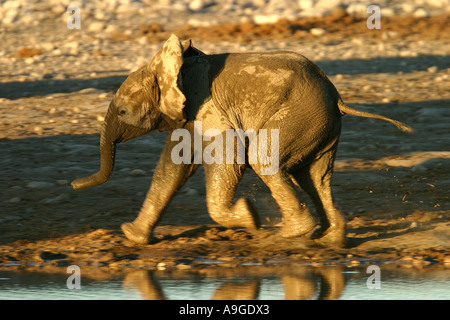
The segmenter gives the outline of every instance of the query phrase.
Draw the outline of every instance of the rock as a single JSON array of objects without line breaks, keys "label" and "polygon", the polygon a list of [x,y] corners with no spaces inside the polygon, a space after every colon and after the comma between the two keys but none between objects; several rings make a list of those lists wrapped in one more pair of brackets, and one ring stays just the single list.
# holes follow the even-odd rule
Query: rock
[{"label": "rock", "polygon": [[236,258],[233,256],[222,256],[217,259],[217,260],[227,262],[233,261]]},{"label": "rock", "polygon": [[92,87],[90,88],[86,88],[78,91],[78,94],[98,94],[102,93],[102,91]]},{"label": "rock", "polygon": [[305,10],[310,9],[314,7],[315,1],[313,0],[300,0],[298,1],[298,5],[301,9]]},{"label": "rock", "polygon": [[428,68],[427,67],[427,71],[430,73],[436,73],[438,71],[438,67],[436,66],[432,66]]},{"label": "rock", "polygon": [[360,46],[365,44],[365,43],[364,39],[360,38],[353,38],[352,41],[353,44]]},{"label": "rock", "polygon": [[140,46],[141,45],[145,45],[148,44],[148,40],[146,36],[142,36],[144,37],[139,38],[138,42]]},{"label": "rock", "polygon": [[60,15],[64,13],[66,13],[67,7],[60,3],[57,3],[53,1],[53,2],[50,8],[49,9],[56,15]]},{"label": "rock", "polygon": [[41,43],[40,46],[44,51],[49,51],[49,52],[53,51],[56,47],[55,44],[54,44],[50,42],[43,42],[45,43]]},{"label": "rock", "polygon": [[70,198],[69,195],[66,194],[62,194],[56,197],[45,199],[44,199],[40,202],[47,204],[54,204],[59,203]]},{"label": "rock", "polygon": [[56,187],[54,183],[39,181],[32,181],[25,186],[32,189],[44,189]]},{"label": "rock", "polygon": [[190,188],[185,188],[183,191],[183,193],[187,195],[188,196],[194,196],[198,195],[198,191],[196,189]]},{"label": "rock", "polygon": [[442,117],[446,117],[449,115],[448,112],[445,112],[445,109],[441,108],[425,107],[426,108],[422,108],[416,112],[420,118]]},{"label": "rock", "polygon": [[414,11],[413,16],[417,18],[422,18],[429,17],[429,15],[428,11],[423,8],[419,8]]},{"label": "rock", "polygon": [[211,26],[211,23],[212,22],[203,20],[192,18],[187,21],[188,26],[189,25],[195,27],[207,27]]},{"label": "rock", "polygon": [[112,19],[111,15],[104,11],[100,10],[98,11],[96,11],[94,17],[95,15],[95,19],[100,20],[106,21],[110,19]]},{"label": "rock", "polygon": [[381,8],[381,17],[391,17],[395,15],[395,12],[393,8],[389,7],[385,7]]},{"label": "rock", "polygon": [[70,42],[66,42],[64,45],[64,47],[71,49],[77,49],[79,47],[79,43],[76,41],[72,41]]},{"label": "rock", "polygon": [[414,257],[412,256],[405,256],[399,259],[399,261],[403,263],[412,263],[412,262],[414,259]]},{"label": "rock", "polygon": [[95,253],[86,259],[94,261],[99,262],[109,262],[114,260],[114,254],[111,252],[99,252]]},{"label": "rock", "polygon": [[352,16],[363,17],[365,17],[367,14],[367,4],[363,2],[352,2],[346,9],[348,14]]},{"label": "rock", "polygon": [[326,30],[325,30],[321,28],[311,28],[310,31],[311,34],[315,36],[320,36],[326,33]]},{"label": "rock", "polygon": [[104,31],[104,32],[109,33],[114,33],[119,31],[118,27],[112,24],[109,24]]},{"label": "rock", "polygon": [[9,203],[15,204],[20,202],[21,200],[21,198],[19,197],[13,197],[15,198],[11,198],[9,201]]},{"label": "rock", "polygon": [[166,263],[162,262],[159,262],[156,267],[157,267],[158,270],[165,270],[166,268]]},{"label": "rock", "polygon": [[420,165],[417,165],[411,168],[411,170],[412,172],[417,174],[418,173],[424,173],[428,170],[427,169],[424,165],[418,164]]},{"label": "rock", "polygon": [[256,15],[253,17],[253,21],[257,24],[265,24],[276,23],[280,18],[281,17],[277,14],[270,14],[266,15]]},{"label": "rock", "polygon": [[398,53],[400,57],[416,57],[419,55],[417,54],[419,53],[408,50],[402,50]]},{"label": "rock", "polygon": [[53,56],[60,56],[62,54],[62,50],[60,49],[54,49],[51,53],[50,55]]},{"label": "rock", "polygon": [[193,11],[199,11],[203,9],[208,6],[209,6],[213,3],[212,1],[198,0],[194,0],[189,2],[188,8]]},{"label": "rock", "polygon": [[351,260],[350,263],[351,266],[356,266],[360,265],[360,261],[358,260]]},{"label": "rock", "polygon": [[399,33],[395,31],[387,31],[382,33],[381,37],[383,40],[387,40],[392,39],[398,37]]},{"label": "rock", "polygon": [[62,180],[57,180],[56,183],[61,186],[65,186],[70,185],[70,181],[69,180],[61,179]]},{"label": "rock", "polygon": [[330,12],[329,15],[330,18],[337,20],[341,19],[347,16],[348,16],[348,14],[344,8],[340,7],[338,7]]},{"label": "rock", "polygon": [[146,171],[145,171],[141,169],[135,169],[130,172],[131,177],[132,176],[139,177],[145,176],[146,175]]},{"label": "rock", "polygon": [[329,10],[337,8],[341,5],[342,0],[318,0],[315,5],[316,8],[331,9]]},{"label": "rock", "polygon": [[98,96],[99,99],[102,99],[109,98],[109,93],[107,92],[102,92],[104,93],[100,93]]},{"label": "rock", "polygon": [[426,0],[427,4],[434,7],[441,8],[448,7],[449,3],[449,1],[447,0]]},{"label": "rock", "polygon": [[11,24],[17,21],[17,20],[19,13],[21,4],[20,1],[7,1],[2,4],[2,10],[4,13],[4,15],[1,21],[4,24]]},{"label": "rock", "polygon": [[94,32],[100,32],[104,30],[105,24],[104,23],[100,21],[95,21],[97,22],[92,22],[89,26],[89,31]]},{"label": "rock", "polygon": [[410,3],[404,3],[401,5],[403,12],[404,12],[409,14],[413,12],[416,8],[416,6],[414,4]]},{"label": "rock", "polygon": [[443,76],[438,76],[434,78],[434,81],[437,82],[441,82],[448,78],[448,75],[441,75]]}]

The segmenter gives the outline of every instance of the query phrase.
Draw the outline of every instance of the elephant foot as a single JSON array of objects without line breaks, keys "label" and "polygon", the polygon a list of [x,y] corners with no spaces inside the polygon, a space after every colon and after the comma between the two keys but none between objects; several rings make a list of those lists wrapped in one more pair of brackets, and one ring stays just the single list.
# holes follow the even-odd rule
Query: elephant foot
[{"label": "elephant foot", "polygon": [[128,223],[122,223],[121,228],[126,237],[130,240],[139,244],[148,244],[150,240],[150,235],[149,233],[144,231],[132,222]]},{"label": "elephant foot", "polygon": [[311,232],[312,232],[317,225],[315,218],[311,214],[307,213],[303,213],[302,215],[283,216],[283,225],[281,231],[281,236],[285,238],[290,238],[295,237],[302,236]]},{"label": "elephant foot", "polygon": [[345,227],[331,226],[327,228],[321,227],[314,231],[313,235],[312,235],[311,239],[315,240],[315,242],[321,245],[341,248],[346,246]]},{"label": "elephant foot", "polygon": [[256,210],[252,204],[248,200],[244,198],[239,198],[236,202],[234,206],[227,210],[223,210],[218,214],[214,213],[210,215],[214,221],[227,228],[242,227],[250,229],[255,230],[260,228],[260,224],[259,217]]},{"label": "elephant foot", "polygon": [[259,217],[255,208],[251,202],[244,198],[239,198],[233,208],[236,213],[237,213],[236,218],[241,226],[246,228],[255,230],[260,228],[260,222]]}]

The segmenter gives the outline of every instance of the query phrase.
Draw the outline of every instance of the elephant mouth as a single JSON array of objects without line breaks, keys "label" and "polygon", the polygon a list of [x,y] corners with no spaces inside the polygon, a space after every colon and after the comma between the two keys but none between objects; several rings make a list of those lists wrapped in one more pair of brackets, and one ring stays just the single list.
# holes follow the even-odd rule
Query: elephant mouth
[{"label": "elephant mouth", "polygon": [[149,129],[144,128],[128,125],[125,129],[118,137],[115,141],[115,143],[121,143],[125,142],[134,138],[145,134],[149,132],[151,130]]},{"label": "elephant mouth", "polygon": [[118,137],[115,141],[115,143],[122,143],[127,141],[131,139],[131,137],[128,138],[127,139],[123,133],[122,135]]}]

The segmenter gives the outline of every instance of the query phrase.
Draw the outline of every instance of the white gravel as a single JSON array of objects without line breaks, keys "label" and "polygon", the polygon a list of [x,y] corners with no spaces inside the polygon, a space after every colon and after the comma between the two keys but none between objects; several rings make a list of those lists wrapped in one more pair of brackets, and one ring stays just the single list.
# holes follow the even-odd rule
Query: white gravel
[{"label": "white gravel", "polygon": [[[224,22],[250,20],[260,23],[276,22],[279,18],[293,18],[315,16],[321,16],[339,7],[345,8],[349,14],[359,16],[367,16],[367,6],[374,4],[370,1],[334,0],[96,0],[92,1],[78,0],[2,0],[0,4],[0,20],[2,25],[20,24],[29,25],[38,25],[44,20],[61,18],[62,21],[67,19],[67,9],[70,5],[79,7],[82,19],[87,17],[97,21],[89,26],[92,31],[101,32],[113,20],[121,20],[138,15],[148,21],[164,24],[169,27],[183,25],[187,22],[194,25],[209,25]],[[380,0],[375,3],[381,8],[381,14],[385,16],[402,15],[426,16],[445,13],[450,11],[450,0]]]}]

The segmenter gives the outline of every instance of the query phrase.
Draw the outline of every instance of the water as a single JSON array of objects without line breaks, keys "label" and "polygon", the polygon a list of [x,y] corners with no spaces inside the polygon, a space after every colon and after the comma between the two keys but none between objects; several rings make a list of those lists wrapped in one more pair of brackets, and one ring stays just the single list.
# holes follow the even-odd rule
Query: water
[{"label": "water", "polygon": [[62,274],[0,272],[0,299],[27,300],[66,300],[133,300],[152,299],[185,300],[234,299],[281,300],[286,299],[333,299],[350,300],[355,299],[376,300],[410,300],[419,299],[446,300],[450,299],[450,270],[442,269],[425,272],[413,269],[380,267],[376,273],[372,270],[367,273],[367,268],[327,267],[316,268],[300,266],[293,268],[281,268],[277,267],[265,268],[250,267],[237,273],[218,267],[212,272],[197,273],[148,271],[138,270],[105,280],[96,280],[86,275],[80,274],[80,289],[69,289],[67,285],[70,274]]}]

